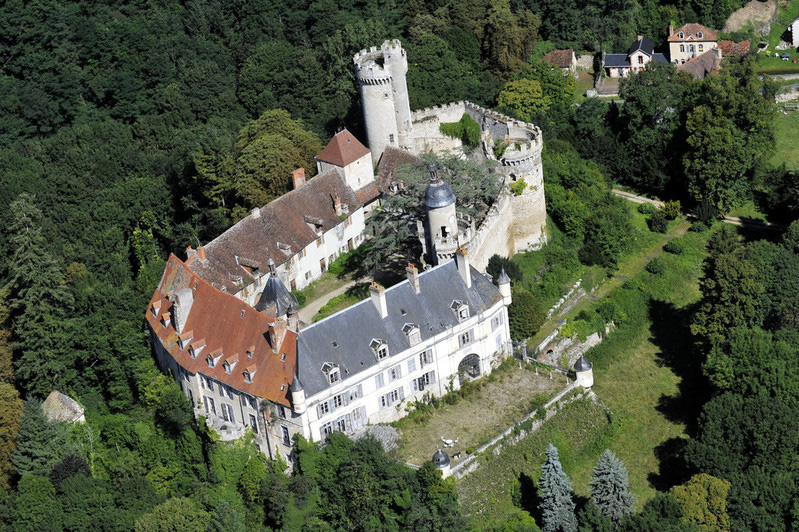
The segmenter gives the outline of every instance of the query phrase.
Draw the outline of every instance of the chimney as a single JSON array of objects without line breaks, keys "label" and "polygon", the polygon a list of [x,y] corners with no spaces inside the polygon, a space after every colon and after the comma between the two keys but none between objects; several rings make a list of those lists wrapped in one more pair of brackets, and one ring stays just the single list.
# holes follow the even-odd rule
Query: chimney
[{"label": "chimney", "polygon": [[199,246],[197,249],[197,254],[200,260],[204,262],[206,261],[206,255],[204,246]]},{"label": "chimney", "polygon": [[674,33],[674,29],[673,24],[670,23],[669,26],[669,36],[673,35]]},{"label": "chimney", "polygon": [[381,318],[386,318],[388,315],[386,300],[385,295],[385,289],[377,283],[373,281],[370,287],[370,293],[372,302],[375,306],[379,313]]},{"label": "chimney", "polygon": [[417,268],[412,264],[410,262],[406,268],[406,272],[408,280],[410,285],[414,290],[415,294],[420,294],[419,272]]},{"label": "chimney", "polygon": [[720,61],[722,58],[722,51],[720,47],[716,47],[715,49],[717,61],[718,60]]},{"label": "chimney", "polygon": [[303,185],[306,181],[305,176],[305,169],[301,167],[293,171],[292,173],[293,189],[296,189]]},{"label": "chimney", "polygon": [[644,38],[643,37],[642,35],[638,35],[637,38],[638,41],[640,41]]},{"label": "chimney", "polygon": [[173,307],[174,325],[176,332],[181,333],[185,326],[191,309],[193,304],[193,291],[189,288],[185,288],[175,293],[174,298]]},{"label": "chimney", "polygon": [[278,353],[282,344],[288,329],[286,320],[279,320],[269,324],[268,335],[269,333],[269,342],[274,353]]},{"label": "chimney", "polygon": [[333,202],[334,207],[336,216],[342,216],[344,213],[341,203],[340,198],[336,195],[331,195]]},{"label": "chimney", "polygon": [[467,288],[471,288],[472,283],[471,278],[470,267],[467,255],[469,255],[465,248],[459,247],[455,254],[455,256],[458,272],[466,285]]},{"label": "chimney", "polygon": [[197,253],[196,249],[195,251],[190,245],[186,249],[186,261],[187,263],[191,261],[193,257],[195,257]]}]

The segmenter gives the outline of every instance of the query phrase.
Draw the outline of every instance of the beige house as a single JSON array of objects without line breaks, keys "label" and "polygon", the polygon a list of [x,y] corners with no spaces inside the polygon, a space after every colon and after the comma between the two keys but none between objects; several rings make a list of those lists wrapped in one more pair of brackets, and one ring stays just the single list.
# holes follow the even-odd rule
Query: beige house
[{"label": "beige house", "polygon": [[633,73],[637,73],[645,69],[648,64],[653,61],[658,62],[667,62],[663,54],[654,52],[654,42],[649,39],[642,36],[638,36],[637,40],[633,42],[626,54],[603,54],[603,67],[608,77],[615,78],[626,77]]},{"label": "beige house", "polygon": [[672,24],[669,27],[669,36],[667,40],[669,45],[669,58],[672,63],[682,64],[712,49],[717,47],[717,32],[713,30],[696,23],[688,23],[675,30]]}]

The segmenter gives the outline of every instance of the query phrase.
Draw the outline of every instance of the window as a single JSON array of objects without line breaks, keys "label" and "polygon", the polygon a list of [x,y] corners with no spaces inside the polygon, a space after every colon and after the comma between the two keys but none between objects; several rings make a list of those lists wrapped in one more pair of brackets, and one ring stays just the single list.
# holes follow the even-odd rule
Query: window
[{"label": "window", "polygon": [[221,350],[217,350],[207,356],[206,360],[208,367],[213,368],[215,367],[219,359],[221,358],[222,354]]},{"label": "window", "polygon": [[335,369],[330,371],[329,376],[329,382],[332,384],[339,381],[340,379],[340,373],[338,369],[337,368]]},{"label": "window", "polygon": [[304,248],[300,250],[299,255],[299,259],[301,259],[305,257],[306,255],[306,249]]},{"label": "window", "polygon": [[685,51],[685,46],[681,44],[679,48],[681,53],[684,53]]},{"label": "window", "polygon": [[419,327],[412,323],[406,323],[403,327],[403,331],[408,339],[410,345],[414,345],[420,342],[421,338],[420,335],[420,331]]},{"label": "window", "polygon": [[342,418],[337,419],[335,423],[335,429],[338,431],[342,432],[346,432],[347,428],[346,418],[344,417],[340,417]]},{"label": "window", "polygon": [[321,432],[322,440],[325,440],[329,434],[330,435],[334,430],[333,429],[332,422],[328,422],[328,423],[323,424],[320,431]]},{"label": "window", "polygon": [[698,46],[698,50],[699,52],[703,52],[703,44],[699,44]]},{"label": "window", "polygon": [[286,411],[284,406],[280,405],[278,405],[278,413],[279,417],[285,419],[286,417]]},{"label": "window", "polygon": [[290,446],[290,441],[289,432],[287,428],[288,427],[282,426],[281,429],[282,429],[283,443],[284,446]]},{"label": "window", "polygon": [[341,394],[334,396],[332,400],[333,409],[339,408],[343,405],[343,401],[342,396]]},{"label": "window", "polygon": [[381,373],[375,376],[375,384],[377,389],[378,389],[384,386],[384,380],[383,373]]},{"label": "window", "polygon": [[233,389],[228,386],[226,386],[221,384],[219,385],[220,391],[220,395],[224,397],[226,395],[229,399],[233,399],[233,395],[232,390]]},{"label": "window", "polygon": [[255,415],[251,414],[249,414],[249,423],[252,428],[253,428],[253,432],[258,435],[258,430],[257,421]]},{"label": "window", "polygon": [[[703,33],[702,31],[698,31],[697,33],[697,37],[701,39],[703,37]],[[701,52],[701,47],[700,50]]]},{"label": "window", "polygon": [[252,375],[249,370],[245,370],[243,373],[245,383],[250,384],[252,383]]},{"label": "window", "polygon": [[389,353],[387,344],[381,339],[373,338],[371,342],[370,341],[370,346],[376,355],[378,360],[382,360],[388,357]]},{"label": "window", "polygon": [[330,409],[329,410],[329,405],[327,402],[323,402],[318,405],[318,414],[320,418],[329,413]]},{"label": "window", "polygon": [[499,313],[493,317],[491,321],[492,329],[493,330],[497,329],[500,325],[502,325],[504,321],[503,316],[501,312]]},{"label": "window", "polygon": [[401,401],[404,397],[403,388],[398,388],[393,390],[387,394],[380,396],[379,401],[380,408],[382,409],[390,406],[397,402]]},{"label": "window", "polygon": [[217,415],[216,414],[216,410],[214,400],[213,398],[206,396],[203,397],[204,400],[205,410],[207,414]]},{"label": "window", "polygon": [[389,143],[392,144],[394,143],[394,136],[393,134],[389,134]]},{"label": "window", "polygon": [[425,365],[433,363],[433,355],[432,350],[427,350],[419,354],[420,360],[420,366],[425,366]]},{"label": "window", "polygon": [[225,403],[221,403],[222,410],[222,414],[225,421],[235,422],[234,411],[232,405]]},{"label": "window", "polygon": [[411,386],[413,391],[424,391],[426,387],[436,382],[435,376],[435,372],[432,371],[425,374],[418,378],[411,381]]},{"label": "window", "polygon": [[311,272],[309,271],[307,272],[305,272],[305,279],[308,280],[311,278]]},{"label": "window", "polygon": [[319,247],[324,244],[324,235],[322,234],[317,238],[316,243],[317,247]]},{"label": "window", "polygon": [[469,318],[469,310],[468,305],[463,302],[459,300],[454,300],[451,305],[451,309],[455,312],[459,322]]},{"label": "window", "polygon": [[679,38],[682,39],[684,38],[684,33],[682,32],[679,33]]},{"label": "window", "polygon": [[460,334],[459,339],[459,347],[462,347],[471,343],[473,339],[472,336],[472,330],[470,330]]},{"label": "window", "polygon": [[201,385],[202,387],[207,389],[212,392],[214,391],[214,385],[212,380],[206,377],[201,375]]},{"label": "window", "polygon": [[398,365],[393,367],[388,370],[388,376],[389,382],[391,382],[400,378],[401,378],[401,367]]},{"label": "window", "polygon": [[325,373],[330,384],[340,381],[340,371],[338,366],[328,362],[323,364],[321,369],[323,373]]},{"label": "window", "polygon": [[320,270],[323,274],[326,270],[327,266],[326,267],[326,262],[324,258],[323,258],[321,259],[320,260]]},{"label": "window", "polygon": [[350,389],[347,393],[346,399],[348,399],[347,403],[351,402],[358,398],[362,397],[362,387],[359,383],[359,385]]},{"label": "window", "polygon": [[416,362],[415,358],[410,358],[408,361],[408,373],[413,373],[416,369]]},{"label": "window", "polygon": [[638,64],[643,64],[644,60],[643,56],[641,55],[639,55],[638,58]]},{"label": "window", "polygon": [[694,45],[692,44],[690,45],[689,46],[689,52],[693,53],[694,51]]}]

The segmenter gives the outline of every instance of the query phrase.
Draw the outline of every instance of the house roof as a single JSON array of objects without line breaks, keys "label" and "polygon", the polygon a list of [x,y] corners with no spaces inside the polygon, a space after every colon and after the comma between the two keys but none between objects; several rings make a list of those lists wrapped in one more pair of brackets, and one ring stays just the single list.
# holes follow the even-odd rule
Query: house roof
[{"label": "house roof", "polygon": [[330,163],[340,167],[343,167],[370,153],[370,150],[361,143],[346,129],[336,133],[327,145],[316,157],[317,160]]},{"label": "house roof", "polygon": [[[152,297],[146,315],[147,322],[160,343],[178,365],[193,374],[200,373],[251,395],[289,406],[288,395],[296,364],[296,333],[288,329],[276,354],[268,340],[269,325],[274,321],[268,316],[259,312],[234,296],[218,290],[205,281],[172,253],[168,260],[166,268],[158,287]],[[175,329],[174,319],[165,327],[160,315],[169,311],[174,317],[174,306],[167,295],[188,293],[192,303],[180,336]],[[210,354],[220,357],[214,368],[210,368],[205,358]],[[232,363],[238,358],[229,375],[223,365],[226,360]],[[202,349],[195,359],[191,357],[189,346]],[[244,369],[251,372],[251,383],[245,382]],[[184,350],[180,347],[179,338],[184,338]],[[158,308],[157,316],[151,311],[154,306]]]},{"label": "house roof", "polygon": [[199,252],[186,260],[197,275],[219,288],[234,293],[260,275],[268,275],[267,262],[270,258],[279,266],[319,237],[318,231],[323,233],[343,222],[336,213],[332,197],[338,197],[342,205],[348,207],[350,214],[364,205],[362,199],[376,193],[376,188],[368,185],[360,190],[361,198],[348,186],[337,170],[332,168],[323,172],[299,187],[258,209],[203,247],[206,260],[201,260]]},{"label": "house roof", "polygon": [[567,49],[553,50],[542,57],[541,61],[547,62],[562,68],[571,68],[574,57],[574,52],[572,48]]},{"label": "house roof", "polygon": [[633,42],[630,47],[628,51],[628,56],[640,50],[648,55],[653,56],[655,43],[649,39],[645,37],[641,37]]},{"label": "house roof", "polygon": [[[716,31],[703,26],[697,23],[688,23],[675,30],[667,39],[668,42],[677,42],[700,41],[704,42],[717,40],[717,33]],[[681,31],[684,35],[683,39],[679,37]],[[698,37],[698,32],[702,32],[702,38]]]},{"label": "house roof", "polygon": [[693,75],[695,79],[702,79],[708,74],[719,69],[721,60],[717,53],[717,49],[714,48],[697,56],[686,62],[677,66],[675,70],[688,72]]},{"label": "house roof", "polygon": [[493,285],[487,276],[471,268],[472,287],[468,289],[458,272],[455,259],[419,274],[420,294],[406,280],[384,291],[388,313],[387,318],[381,318],[370,298],[301,330],[298,343],[298,375],[309,398],[331,386],[321,368],[325,363],[340,367],[342,380],[373,368],[378,362],[370,344],[374,338],[386,342],[389,350],[389,359],[411,347],[403,328],[408,323],[419,327],[422,342],[443,333],[457,324],[458,320],[451,306],[456,299],[468,305],[471,316],[477,315],[502,300],[497,287]]},{"label": "house roof", "polygon": [[[631,68],[628,54],[605,54],[603,66],[605,67],[622,68]],[[651,60],[655,62],[668,62],[663,53],[653,53],[651,56]]]},{"label": "house roof", "polygon": [[407,151],[388,146],[384,151],[378,166],[378,181],[381,188],[385,191],[389,190],[389,186],[396,181],[395,174],[396,170],[404,164],[418,162],[420,159]]},{"label": "house roof", "polygon": [[750,51],[751,44],[750,40],[743,41],[737,43],[730,40],[723,40],[718,43],[718,47],[722,50],[723,57],[734,56],[742,56],[746,54]]}]

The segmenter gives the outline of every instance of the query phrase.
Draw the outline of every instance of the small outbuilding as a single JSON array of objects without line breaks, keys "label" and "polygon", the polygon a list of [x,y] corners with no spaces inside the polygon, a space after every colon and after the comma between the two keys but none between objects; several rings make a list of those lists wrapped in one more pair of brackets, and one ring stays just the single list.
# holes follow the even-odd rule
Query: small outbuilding
[{"label": "small outbuilding", "polygon": [[449,455],[445,452],[439,449],[433,454],[432,461],[437,469],[441,470],[443,478],[447,478],[451,473],[450,467],[451,461]]},{"label": "small outbuilding", "polygon": [[574,366],[576,377],[576,384],[585,388],[590,388],[594,382],[592,369],[594,365],[587,359],[581,355]]}]

